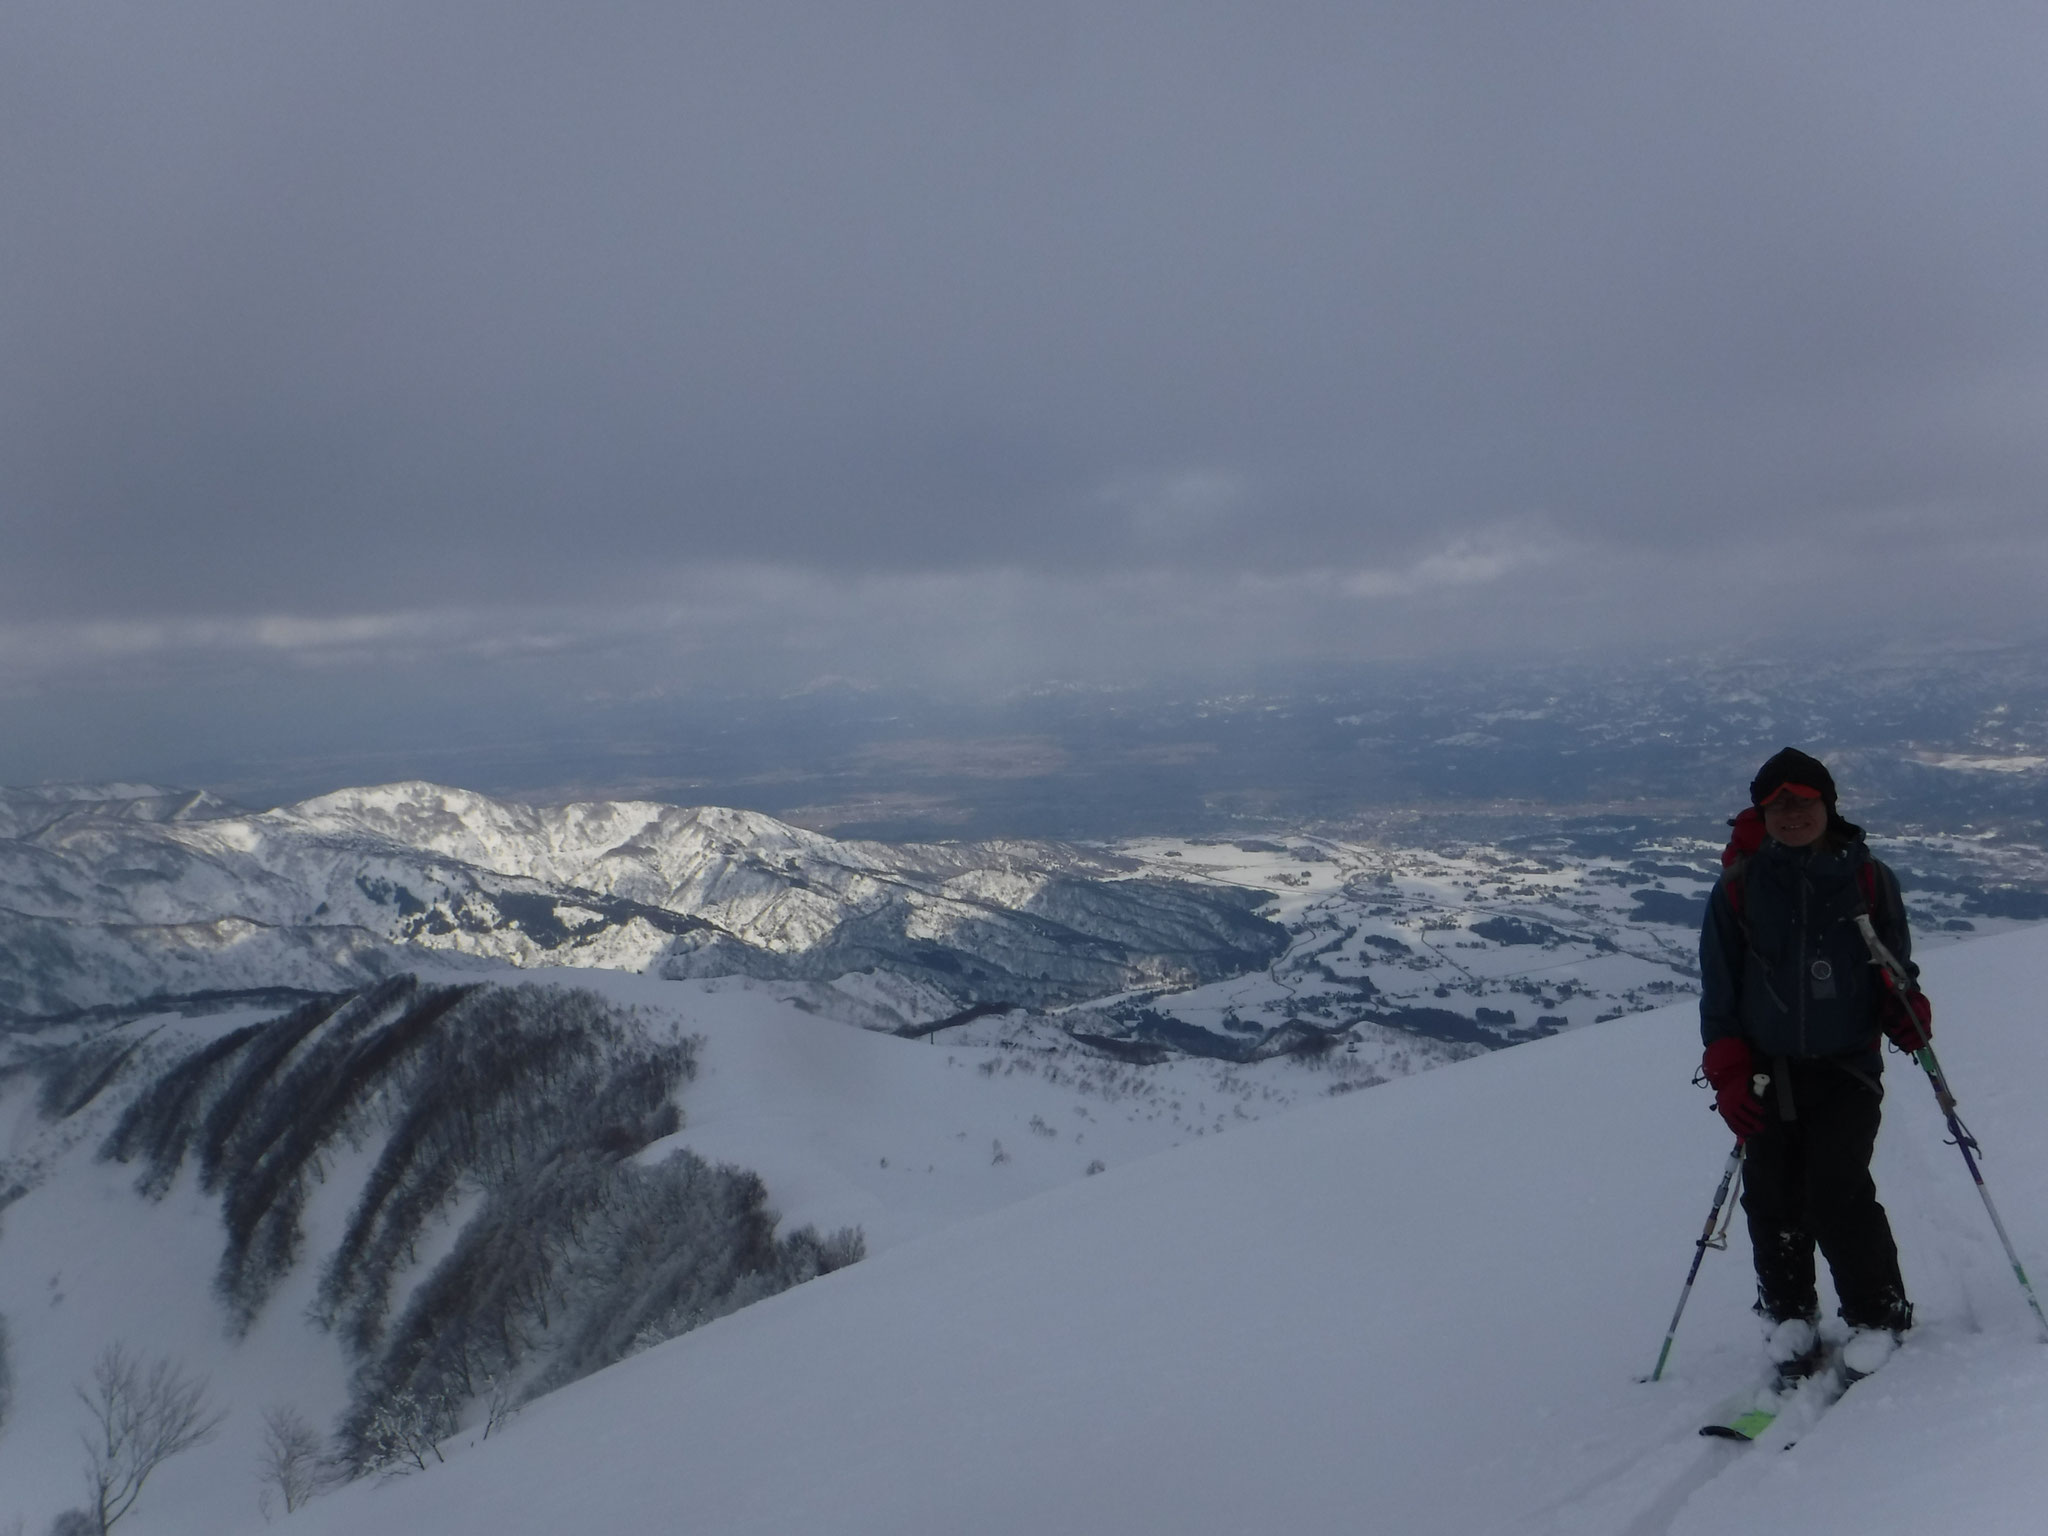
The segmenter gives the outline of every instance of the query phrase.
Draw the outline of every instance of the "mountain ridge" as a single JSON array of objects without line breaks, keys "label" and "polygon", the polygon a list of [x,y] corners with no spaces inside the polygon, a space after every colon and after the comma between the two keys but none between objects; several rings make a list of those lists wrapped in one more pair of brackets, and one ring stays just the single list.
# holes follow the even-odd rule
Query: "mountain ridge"
[{"label": "mountain ridge", "polygon": [[881,964],[930,985],[957,1004],[1068,1002],[1141,985],[1189,985],[1263,964],[1285,948],[1285,933],[1258,914],[1265,901],[1231,887],[1147,876],[1113,855],[1054,843],[886,844],[843,842],[747,810],[606,801],[539,809],[419,780],[344,790],[256,814],[154,786],[95,801],[86,793],[0,791],[0,811],[17,834],[0,841],[0,1006],[18,1017],[202,987],[203,955],[215,952],[226,973],[324,989],[389,973],[405,962],[378,947],[536,963],[592,964],[681,976],[736,974],[821,981]]}]

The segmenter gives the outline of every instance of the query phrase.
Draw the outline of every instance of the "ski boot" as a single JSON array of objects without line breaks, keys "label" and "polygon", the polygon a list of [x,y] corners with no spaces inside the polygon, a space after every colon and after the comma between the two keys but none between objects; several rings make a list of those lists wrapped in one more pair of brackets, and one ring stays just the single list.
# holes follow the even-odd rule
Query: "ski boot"
[{"label": "ski boot", "polygon": [[1808,1319],[1796,1317],[1780,1321],[1766,1320],[1765,1354],[1775,1374],[1775,1391],[1787,1393],[1823,1367],[1826,1359],[1826,1347],[1814,1322]]}]

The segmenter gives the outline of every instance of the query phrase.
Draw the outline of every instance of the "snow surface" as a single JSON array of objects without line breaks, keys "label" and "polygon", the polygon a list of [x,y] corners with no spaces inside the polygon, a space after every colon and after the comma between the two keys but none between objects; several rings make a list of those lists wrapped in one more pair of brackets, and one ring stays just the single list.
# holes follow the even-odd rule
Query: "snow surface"
[{"label": "snow surface", "polygon": [[[891,1533],[1522,1533],[2039,1532],[2048,1521],[2048,1356],[1919,1074],[1894,1057],[1877,1171],[1922,1323],[1884,1372],[1858,1386],[1789,1451],[1700,1440],[1696,1425],[1758,1360],[1745,1241],[1707,1259],[1664,1382],[1645,1384],[1728,1143],[1689,1079],[1698,1054],[1690,1003],[1585,1028],[1240,1125],[992,1209],[993,1194],[906,1197],[867,1156],[876,1135],[901,1132],[904,1148],[1003,1080],[940,1067],[947,1049],[788,1020],[756,1030],[752,1057],[707,1030],[707,1076],[684,1097],[706,1142],[771,1150],[818,1119],[815,1168],[841,1167],[846,1183],[788,1190],[807,1219],[880,1221],[893,1199],[905,1213],[868,1260],[742,1311],[538,1401],[488,1439],[450,1443],[445,1467],[326,1495],[275,1528],[314,1535],[537,1536],[575,1530]],[[1944,1057],[2021,1255],[2048,1272],[2048,1126],[2038,1114],[2048,1047],[2032,1004],[2048,966],[2048,930],[1941,949],[1927,960]],[[174,1192],[127,1253],[162,1252],[161,1275],[132,1262],[93,1273],[59,1227],[137,1219],[119,1170],[104,1170],[102,1201],[10,1209],[0,1260],[28,1240],[63,1258],[64,1301],[24,1297],[18,1265],[0,1298],[15,1331],[22,1392],[47,1388],[46,1331],[86,1300],[147,1326],[153,1306],[175,1321],[170,1346],[203,1347],[176,1272],[211,1273],[215,1229]],[[127,1536],[255,1531],[252,1421],[151,1484]],[[48,1412],[0,1434],[0,1529],[12,1514],[7,1479],[33,1465],[42,1520],[62,1413]],[[269,1382],[224,1381],[257,1360],[253,1338],[216,1377],[240,1402],[292,1396],[326,1365],[287,1354]],[[781,1099],[789,1125],[749,1123],[748,1103],[806,1073],[811,1101]],[[1043,1180],[1086,1148],[1045,1141]],[[741,988],[729,1023],[762,1004]]]},{"label": "snow surface", "polygon": [[[675,1144],[761,1173],[784,1227],[859,1225],[874,1252],[1114,1166],[1320,1098],[1451,1058],[1429,1041],[1385,1041],[1382,1049],[1236,1063],[1182,1057],[1139,1068],[1081,1047],[1049,1021],[989,1018],[916,1042],[851,1026],[818,1010],[820,992],[848,1001],[836,988],[729,978],[683,982],[576,968],[525,970],[499,966],[498,981],[551,981],[601,992],[658,1038],[681,1033],[698,1041],[699,1076],[683,1089],[684,1129],[642,1154],[658,1160]],[[289,1404],[317,1425],[333,1425],[345,1405],[349,1371],[337,1340],[307,1320],[317,1270],[340,1239],[377,1150],[375,1140],[330,1161],[310,1200],[302,1261],[240,1346],[228,1339],[210,1288],[223,1242],[217,1199],[202,1194],[189,1167],[159,1205],[133,1194],[134,1167],[110,1168],[93,1157],[142,1073],[70,1118],[46,1123],[36,1111],[33,1081],[0,1077],[0,1190],[29,1189],[0,1214],[0,1318],[11,1321],[16,1410],[0,1432],[0,1534],[22,1510],[33,1533],[77,1497],[75,1383],[107,1341],[169,1355],[206,1374],[231,1417],[219,1441],[163,1469],[134,1518],[184,1530],[195,1498],[230,1526],[255,1503],[254,1461],[264,1409]],[[192,1018],[160,1013],[123,1026],[160,1067],[202,1040],[275,1014],[277,1005]],[[427,1231],[397,1283],[397,1305],[454,1241],[453,1215]],[[899,983],[880,973],[845,980],[886,1003]],[[28,1038],[27,1048],[70,1041],[84,1025]],[[473,983],[476,971],[449,971],[429,979]]]}]

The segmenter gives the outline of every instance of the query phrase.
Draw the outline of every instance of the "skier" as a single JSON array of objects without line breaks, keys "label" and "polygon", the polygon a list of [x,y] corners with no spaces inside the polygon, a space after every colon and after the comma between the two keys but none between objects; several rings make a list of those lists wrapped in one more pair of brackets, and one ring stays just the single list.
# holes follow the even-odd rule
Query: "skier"
[{"label": "skier", "polygon": [[1910,967],[1909,926],[1895,875],[1867,852],[1863,830],[1839,816],[1835,782],[1823,763],[1788,747],[1768,759],[1750,786],[1751,809],[1738,818],[1723,877],[1711,893],[1701,939],[1703,1070],[1723,1118],[1745,1145],[1743,1205],[1750,1234],[1768,1357],[1786,1382],[1811,1373],[1823,1362],[1814,1255],[1816,1242],[1828,1262],[1849,1334],[1840,1359],[1851,1380],[1882,1366],[1912,1322],[1893,1236],[1869,1169],[1881,1113],[1882,1034],[1907,1051],[1925,1046],[1931,1028],[1925,1006],[1908,1006],[1880,983],[1854,918],[1865,911],[1891,952]]}]

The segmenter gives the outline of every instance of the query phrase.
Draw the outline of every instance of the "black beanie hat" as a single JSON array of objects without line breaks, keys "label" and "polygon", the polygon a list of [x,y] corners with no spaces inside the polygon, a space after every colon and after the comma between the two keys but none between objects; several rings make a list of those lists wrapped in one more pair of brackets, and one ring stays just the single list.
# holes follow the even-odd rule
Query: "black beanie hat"
[{"label": "black beanie hat", "polygon": [[1828,769],[1814,757],[1789,746],[1772,756],[1761,768],[1750,786],[1752,805],[1760,805],[1781,786],[1788,782],[1818,791],[1831,815],[1836,810],[1837,789]]}]

